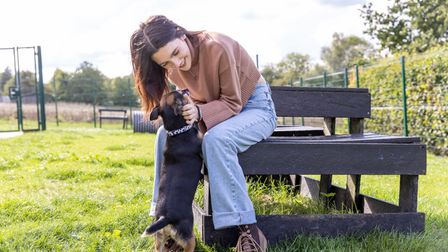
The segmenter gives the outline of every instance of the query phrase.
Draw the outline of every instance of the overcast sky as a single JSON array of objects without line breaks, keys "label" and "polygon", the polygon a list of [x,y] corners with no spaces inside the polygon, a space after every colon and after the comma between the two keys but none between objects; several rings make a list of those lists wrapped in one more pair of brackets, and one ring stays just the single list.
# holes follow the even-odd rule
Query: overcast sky
[{"label": "overcast sky", "polygon": [[[365,0],[228,0],[224,1],[208,0],[46,0],[8,0],[1,3],[0,26],[0,47],[30,46],[41,45],[43,54],[44,80],[48,81],[57,67],[72,73],[84,61],[90,62],[107,76],[111,78],[131,73],[129,50],[129,37],[136,28],[151,15],[163,14],[188,30],[207,30],[221,32],[231,36],[242,44],[253,58],[258,54],[260,68],[269,63],[278,63],[287,53],[294,52],[310,55],[313,62],[320,61],[320,51],[323,46],[330,46],[333,32],[340,32],[346,35],[356,35],[370,40],[361,32],[365,29],[359,12]],[[12,51],[0,50],[0,72],[8,65],[12,66]],[[23,50],[20,60],[23,65],[22,69],[32,68],[31,50]],[[388,0],[366,0],[381,10],[387,5]]]}]

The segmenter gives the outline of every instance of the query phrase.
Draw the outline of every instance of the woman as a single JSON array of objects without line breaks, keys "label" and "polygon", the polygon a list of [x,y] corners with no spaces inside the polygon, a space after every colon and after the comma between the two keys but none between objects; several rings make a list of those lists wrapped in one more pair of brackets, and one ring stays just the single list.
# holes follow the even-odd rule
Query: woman
[{"label": "woman", "polygon": [[[203,157],[208,170],[210,185],[214,227],[218,229],[237,226],[240,233],[236,251],[266,251],[266,240],[262,232],[256,225],[255,211],[248,195],[246,181],[238,160],[237,154],[246,150],[252,145],[270,136],[276,127],[276,117],[269,87],[266,83],[248,54],[238,43],[226,35],[204,31],[198,32],[190,32],[163,16],[152,16],[132,34],[130,44],[132,61],[136,86],[141,98],[143,110],[148,113],[153,107],[157,106],[163,94],[169,90],[169,83],[173,84],[179,89],[188,89],[193,102],[183,107],[183,115],[188,124],[197,123],[204,134],[202,147]],[[154,213],[158,192],[158,180],[166,132],[163,127],[157,131],[155,157],[155,175],[153,199],[150,213]]]}]

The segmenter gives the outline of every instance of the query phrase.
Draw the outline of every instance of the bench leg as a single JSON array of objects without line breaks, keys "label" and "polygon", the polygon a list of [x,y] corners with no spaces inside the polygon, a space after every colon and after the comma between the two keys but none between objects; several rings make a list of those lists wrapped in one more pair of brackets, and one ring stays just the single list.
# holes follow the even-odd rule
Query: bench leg
[{"label": "bench leg", "polygon": [[208,175],[204,175],[204,179],[203,194],[203,198],[204,212],[208,215],[212,215],[211,195],[210,192],[210,185]]},{"label": "bench leg", "polygon": [[401,175],[400,178],[399,204],[400,207],[402,212],[417,212],[418,194],[418,175]]},{"label": "bench leg", "polygon": [[357,212],[362,212],[361,205],[359,202],[360,187],[361,181],[361,175],[348,175],[347,178],[346,188],[345,203],[345,207],[350,210],[351,210],[356,213]]},{"label": "bench leg", "polygon": [[332,200],[332,197],[329,197],[328,194],[329,193],[331,192],[332,180],[332,175],[328,174],[324,174],[322,175],[321,176],[319,186],[319,197],[326,207],[329,207]]},{"label": "bench leg", "polygon": [[300,175],[289,175],[292,187],[293,187],[293,191],[300,194],[301,188],[301,182],[302,176]]}]

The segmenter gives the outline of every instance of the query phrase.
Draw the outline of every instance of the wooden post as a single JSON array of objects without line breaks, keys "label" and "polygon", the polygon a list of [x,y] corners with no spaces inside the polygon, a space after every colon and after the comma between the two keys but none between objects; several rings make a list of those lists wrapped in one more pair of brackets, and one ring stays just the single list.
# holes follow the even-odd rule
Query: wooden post
[{"label": "wooden post", "polygon": [[[360,188],[361,182],[361,175],[357,174],[348,174],[347,177],[346,187],[345,204],[346,208],[355,212],[362,212],[361,205],[359,201]],[[349,131],[350,134],[362,134],[364,130],[364,119],[360,118],[350,118]]]},{"label": "wooden post", "polygon": [[[324,203],[327,207],[329,206],[331,199],[324,194],[326,194],[330,193],[330,191],[332,184],[332,175],[330,174],[322,174],[320,179],[319,188],[319,192],[320,198]],[[324,135],[328,136],[333,135],[335,134],[336,118],[334,117],[325,117],[323,123]]]},{"label": "wooden post", "polygon": [[203,196],[204,212],[208,215],[212,215],[211,195],[210,192],[210,185],[208,175],[205,174],[204,177]]},{"label": "wooden post", "polygon": [[399,201],[399,205],[401,209],[402,212],[415,212],[417,211],[418,189],[418,175],[400,175],[400,182]]}]

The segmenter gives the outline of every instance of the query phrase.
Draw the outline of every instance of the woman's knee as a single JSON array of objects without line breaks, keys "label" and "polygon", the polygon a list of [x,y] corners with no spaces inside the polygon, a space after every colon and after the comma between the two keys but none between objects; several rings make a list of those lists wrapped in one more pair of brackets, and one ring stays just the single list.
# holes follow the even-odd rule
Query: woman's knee
[{"label": "woman's knee", "polygon": [[206,149],[213,148],[223,148],[224,146],[231,145],[231,140],[226,132],[221,131],[217,130],[216,131],[212,130],[207,132],[206,132],[203,137],[202,144],[203,153]]}]

